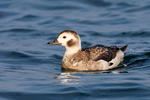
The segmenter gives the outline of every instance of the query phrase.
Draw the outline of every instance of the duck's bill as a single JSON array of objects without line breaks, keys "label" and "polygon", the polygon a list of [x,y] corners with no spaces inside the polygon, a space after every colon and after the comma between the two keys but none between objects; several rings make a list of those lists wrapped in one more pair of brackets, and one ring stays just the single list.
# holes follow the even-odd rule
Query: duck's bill
[{"label": "duck's bill", "polygon": [[55,45],[62,45],[56,40],[48,42],[48,44]]}]

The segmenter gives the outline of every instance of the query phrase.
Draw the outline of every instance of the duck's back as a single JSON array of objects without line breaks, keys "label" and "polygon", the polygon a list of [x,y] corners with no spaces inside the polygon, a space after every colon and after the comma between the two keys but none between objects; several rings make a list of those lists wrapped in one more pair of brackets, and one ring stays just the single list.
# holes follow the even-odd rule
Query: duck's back
[{"label": "duck's back", "polygon": [[81,50],[86,53],[87,56],[88,54],[89,60],[97,61],[100,60],[104,60],[108,62],[112,60],[114,58],[115,58],[117,51],[118,53],[119,48],[114,46],[110,47],[95,46],[94,47],[84,48]]}]

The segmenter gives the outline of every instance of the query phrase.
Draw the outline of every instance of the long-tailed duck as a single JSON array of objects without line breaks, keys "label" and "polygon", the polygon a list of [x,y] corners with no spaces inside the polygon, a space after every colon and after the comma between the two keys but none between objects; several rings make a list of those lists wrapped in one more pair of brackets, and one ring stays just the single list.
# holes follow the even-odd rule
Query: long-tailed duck
[{"label": "long-tailed duck", "polygon": [[75,31],[69,30],[63,30],[54,41],[48,42],[48,44],[50,44],[55,45],[53,44],[64,46],[66,49],[62,62],[62,68],[67,69],[80,71],[105,70],[111,69],[116,67],[123,61],[124,55],[124,51],[126,51],[127,47],[127,45],[120,48],[119,48],[115,46],[109,47],[105,47],[97,46],[85,48],[82,49],[81,46],[81,41],[79,36]]}]

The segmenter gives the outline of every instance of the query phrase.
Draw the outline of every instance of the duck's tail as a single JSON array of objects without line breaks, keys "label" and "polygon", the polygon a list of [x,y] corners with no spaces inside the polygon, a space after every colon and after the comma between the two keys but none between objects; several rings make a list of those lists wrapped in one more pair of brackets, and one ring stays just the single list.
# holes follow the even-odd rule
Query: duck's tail
[{"label": "duck's tail", "polygon": [[125,52],[128,46],[129,45],[126,45],[120,48],[121,51]]}]

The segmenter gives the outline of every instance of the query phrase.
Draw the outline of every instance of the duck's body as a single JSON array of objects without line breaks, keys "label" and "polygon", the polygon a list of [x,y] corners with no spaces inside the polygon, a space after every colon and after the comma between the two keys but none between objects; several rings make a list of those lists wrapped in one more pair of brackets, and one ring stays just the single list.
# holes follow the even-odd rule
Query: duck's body
[{"label": "duck's body", "polygon": [[86,70],[84,71],[89,70],[104,70],[111,69],[118,66],[118,64],[120,64],[123,60],[124,56],[124,52],[120,49],[116,47],[104,47],[94,46],[96,47],[85,48],[81,50],[80,50],[76,53],[75,54],[70,56],[64,55],[62,63],[62,67],[65,69],[79,70],[81,71]]},{"label": "duck's body", "polygon": [[81,41],[79,35],[75,32],[70,30],[66,30],[60,33],[60,34],[55,41],[51,42],[48,43],[51,44],[58,44],[66,47],[66,51],[63,58],[62,63],[62,67],[65,69],[76,70],[80,71],[97,70],[106,70],[111,69],[116,67],[123,61],[124,55],[124,51],[126,50],[127,46],[125,46],[121,48],[115,47],[116,46],[110,47],[105,47],[97,46],[86,48],[81,49]]}]

